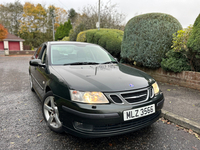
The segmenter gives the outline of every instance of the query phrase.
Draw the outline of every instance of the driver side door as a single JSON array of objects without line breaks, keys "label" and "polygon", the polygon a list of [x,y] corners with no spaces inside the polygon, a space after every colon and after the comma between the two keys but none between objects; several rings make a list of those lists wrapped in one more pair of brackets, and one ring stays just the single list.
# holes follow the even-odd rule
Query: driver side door
[{"label": "driver side door", "polygon": [[34,87],[37,93],[40,98],[41,99],[42,99],[45,93],[45,84],[47,80],[47,66],[46,68],[47,61],[46,57],[47,47],[45,43],[44,45],[41,45],[43,46],[38,48],[41,49],[39,54],[37,58],[39,62],[39,65],[37,66],[32,66],[31,69],[31,74],[33,78],[33,81]]}]

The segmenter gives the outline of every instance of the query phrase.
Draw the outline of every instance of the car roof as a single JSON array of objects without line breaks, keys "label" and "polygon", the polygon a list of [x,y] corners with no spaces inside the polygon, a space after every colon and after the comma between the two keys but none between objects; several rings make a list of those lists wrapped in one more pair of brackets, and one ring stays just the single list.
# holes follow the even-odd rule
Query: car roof
[{"label": "car roof", "polygon": [[75,44],[86,45],[90,44],[93,45],[97,45],[95,44],[94,44],[83,42],[69,41],[50,41],[45,43],[52,44]]}]

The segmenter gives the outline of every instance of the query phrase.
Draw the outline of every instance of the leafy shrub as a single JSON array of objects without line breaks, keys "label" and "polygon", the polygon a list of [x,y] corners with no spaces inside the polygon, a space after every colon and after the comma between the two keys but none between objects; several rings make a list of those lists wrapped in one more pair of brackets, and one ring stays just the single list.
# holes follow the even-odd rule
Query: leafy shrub
[{"label": "leafy shrub", "polygon": [[189,26],[188,28],[181,30],[180,30],[173,34],[173,42],[172,40],[173,45],[172,46],[173,50],[170,51],[166,54],[167,58],[163,59],[161,63],[161,67],[166,70],[169,71],[171,71],[178,72],[191,70],[190,58],[191,56],[190,52],[186,44],[187,44],[187,42],[192,30],[192,26]]},{"label": "leafy shrub", "polygon": [[187,46],[189,50],[190,54],[190,58],[192,69],[192,70],[196,71],[200,71],[200,13],[198,17],[197,17],[193,26],[193,29],[189,38],[187,42]]},{"label": "leafy shrub", "polygon": [[[80,32],[77,37],[76,41],[82,42],[86,42],[87,41],[86,38],[86,32],[84,31],[82,32]],[[87,31],[87,30],[86,29],[86,31]]]},{"label": "leafy shrub", "polygon": [[168,51],[166,55],[167,57],[165,60],[163,57],[161,64],[161,66],[164,70],[169,71],[177,72],[188,71],[190,70],[190,66],[188,60],[185,55],[180,52],[176,52],[173,50],[169,50],[171,51]]},{"label": "leafy shrub", "polygon": [[137,63],[142,65],[146,67],[155,68],[161,67],[160,66],[160,62],[161,64],[162,59],[165,55],[171,48],[172,38],[173,33],[174,33],[182,28],[181,24],[178,21],[178,20],[171,16],[171,15],[159,13],[148,13],[150,14],[145,14],[137,16],[131,19],[127,24],[125,28],[124,35],[122,43],[122,48],[121,55],[122,59],[128,61],[128,62],[132,62],[136,61]]},{"label": "leafy shrub", "polygon": [[61,41],[69,41],[69,37],[65,36]]},{"label": "leafy shrub", "polygon": [[103,29],[97,30],[99,29],[90,29],[92,30],[87,30],[79,33],[79,35],[77,37],[77,41],[92,43],[97,44],[103,47],[104,48],[115,57],[119,59],[120,59],[121,45],[122,40],[123,36],[123,31],[115,29]]},{"label": "leafy shrub", "polygon": [[186,52],[188,51],[187,42],[192,30],[192,26],[188,26],[188,27],[182,30],[178,30],[177,32],[173,34],[173,39],[172,44],[173,42],[172,46],[173,50],[177,52]]}]

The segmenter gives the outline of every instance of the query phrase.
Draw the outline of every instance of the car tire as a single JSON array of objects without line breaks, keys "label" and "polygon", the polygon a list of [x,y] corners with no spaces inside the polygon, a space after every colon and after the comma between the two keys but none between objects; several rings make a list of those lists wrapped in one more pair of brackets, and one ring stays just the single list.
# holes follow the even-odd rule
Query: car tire
[{"label": "car tire", "polygon": [[50,91],[46,93],[43,100],[42,110],[44,118],[49,128],[53,131],[58,133],[62,133],[63,131],[62,123],[61,122],[59,118],[59,114],[58,107],[57,107],[54,99],[56,98],[53,96],[53,92],[51,91]]},{"label": "car tire", "polygon": [[32,80],[33,82],[32,77],[33,76],[29,75],[29,79],[31,91],[35,92],[34,91],[33,84]]}]

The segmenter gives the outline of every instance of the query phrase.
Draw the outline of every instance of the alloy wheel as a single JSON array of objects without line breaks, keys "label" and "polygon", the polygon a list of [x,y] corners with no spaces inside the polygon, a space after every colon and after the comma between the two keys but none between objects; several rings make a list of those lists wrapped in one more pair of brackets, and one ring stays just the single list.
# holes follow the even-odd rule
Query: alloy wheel
[{"label": "alloy wheel", "polygon": [[55,103],[54,98],[54,96],[49,96],[45,99],[44,103],[43,110],[45,118],[49,126],[50,126],[57,129],[58,127],[59,129],[62,125],[61,121],[60,123],[58,108]]},{"label": "alloy wheel", "polygon": [[34,91],[32,79],[31,75],[29,75],[29,79],[30,85],[31,90]]}]

